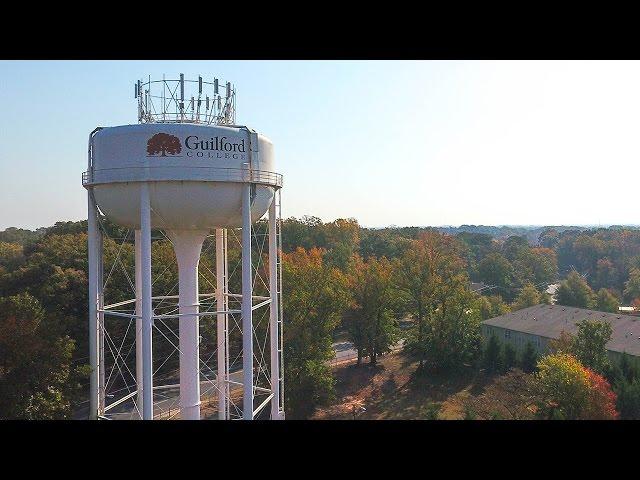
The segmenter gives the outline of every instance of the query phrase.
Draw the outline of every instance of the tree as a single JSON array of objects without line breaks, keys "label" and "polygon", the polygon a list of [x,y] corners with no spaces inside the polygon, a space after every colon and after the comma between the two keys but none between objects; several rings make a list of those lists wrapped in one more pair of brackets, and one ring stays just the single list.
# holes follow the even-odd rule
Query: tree
[{"label": "tree", "polygon": [[604,377],[583,366],[574,356],[564,353],[557,353],[543,357],[538,363],[538,372],[536,376],[538,392],[540,396],[538,415],[543,418],[552,419],[616,419],[618,415],[615,406],[617,397]]},{"label": "tree", "polygon": [[488,296],[479,295],[477,299],[475,308],[480,312],[481,321],[499,316],[509,312],[510,309],[509,305],[505,303],[500,295]]},{"label": "tree", "polygon": [[623,352],[619,363],[619,367],[620,373],[624,378],[627,382],[632,382],[637,379],[640,379],[640,373],[638,370],[637,364],[631,360],[629,354]]},{"label": "tree", "polygon": [[532,343],[527,341],[521,359],[521,367],[523,371],[528,373],[532,372],[536,369],[536,365],[538,360],[538,356]]},{"label": "tree", "polygon": [[529,245],[527,240],[524,236],[512,235],[507,238],[504,242],[502,246],[502,251],[504,255],[510,262],[514,262],[520,253],[529,249]]},{"label": "tree", "polygon": [[503,364],[503,369],[507,371],[516,365],[516,351],[512,345],[508,343],[504,343]]},{"label": "tree", "polygon": [[70,363],[74,345],[68,336],[57,336],[51,329],[45,317],[45,312],[37,299],[26,293],[0,299],[0,418],[9,419],[58,419],[68,417],[71,412],[70,401],[77,386],[70,381]]},{"label": "tree", "polygon": [[626,300],[630,302],[640,297],[640,268],[632,268],[629,273],[629,278],[624,284],[624,288],[623,295]]},{"label": "tree", "polygon": [[520,420],[533,419],[539,399],[534,376],[517,369],[513,369],[505,374],[494,378],[490,384],[485,387],[483,393],[477,397],[471,395],[464,400],[464,411],[474,411],[476,417],[482,419],[493,419],[497,415],[502,419]]},{"label": "tree", "polygon": [[414,349],[416,345],[421,357],[424,361],[425,370],[438,372],[455,370],[475,361],[481,350],[480,317],[478,313],[471,308],[473,300],[473,294],[467,290],[467,281],[459,282],[457,289],[445,289],[437,296],[438,306],[426,319],[423,340],[420,344],[413,343]]},{"label": "tree", "polygon": [[546,229],[540,234],[538,238],[538,242],[542,247],[549,248],[554,248],[557,246],[559,239],[559,234],[557,230],[550,228],[551,229]]},{"label": "tree", "polygon": [[592,290],[589,286],[586,281],[577,271],[573,270],[569,274],[566,280],[561,283],[556,292],[556,303],[560,305],[570,306],[584,308],[592,308],[595,303],[595,296]]},{"label": "tree", "polygon": [[618,272],[613,262],[608,257],[597,259],[594,284],[594,288],[612,288],[618,285]]},{"label": "tree", "polygon": [[181,145],[178,137],[165,133],[157,133],[148,140],[147,147],[147,155],[154,155],[160,153],[164,157],[167,153],[174,155],[181,152]]},{"label": "tree", "polygon": [[574,336],[562,329],[558,338],[549,341],[549,351],[553,353],[563,353],[572,354],[574,347]]},{"label": "tree", "polygon": [[511,260],[514,270],[515,285],[521,286],[530,283],[540,287],[542,289],[555,280],[558,272],[556,255],[554,251],[550,249],[541,247],[535,248],[531,248],[526,244],[517,250]]},{"label": "tree", "polygon": [[593,420],[616,420],[619,416],[616,407],[617,396],[612,390],[608,381],[601,375],[589,369],[586,369],[589,383],[590,384],[589,401],[581,416],[586,419]]},{"label": "tree", "polygon": [[521,290],[511,307],[513,311],[514,311],[544,303],[542,295],[540,293],[532,284],[528,283]]},{"label": "tree", "polygon": [[485,369],[489,372],[495,372],[501,369],[503,364],[502,352],[501,351],[501,346],[495,335],[492,335],[489,340],[486,344],[483,354],[483,362]]},{"label": "tree", "polygon": [[510,299],[513,279],[513,268],[509,260],[499,253],[490,253],[479,263],[478,270],[479,278],[486,283],[498,287],[500,293]]},{"label": "tree", "polygon": [[596,308],[598,311],[616,313],[618,312],[619,303],[617,298],[612,294],[610,290],[603,288],[601,288],[598,292],[596,300]]},{"label": "tree", "polygon": [[541,401],[539,405],[539,414],[546,419],[558,418],[570,420],[577,419],[587,407],[589,400],[589,379],[586,371],[577,359],[570,354],[558,353],[545,356],[537,364],[538,371],[536,375]]},{"label": "tree", "polygon": [[607,372],[609,368],[609,363],[607,351],[605,345],[611,339],[612,331],[612,327],[608,322],[585,319],[577,323],[578,329],[573,341],[572,352],[579,361],[586,367],[600,374]]},{"label": "tree", "polygon": [[25,259],[22,245],[14,243],[2,242],[0,240],[0,268],[4,268],[9,271],[12,271],[24,263]]},{"label": "tree", "polygon": [[334,221],[323,225],[324,237],[326,244],[327,252],[325,260],[329,266],[335,266],[343,271],[347,270],[350,261],[354,254],[358,253],[360,238],[360,227],[356,219],[351,218],[349,219],[337,219]]},{"label": "tree", "polygon": [[480,341],[479,320],[478,312],[474,312],[472,307],[474,296],[468,290],[468,277],[465,270],[464,262],[460,256],[460,245],[452,238],[433,231],[427,231],[411,242],[394,264],[394,274],[395,282],[407,305],[407,310],[417,319],[405,345],[406,350],[419,358],[421,369],[428,363],[429,368],[436,369],[460,366],[461,362],[467,361],[477,353]]},{"label": "tree", "polygon": [[636,420],[640,419],[640,380],[636,379],[630,381],[626,379],[622,379],[615,387],[615,391],[617,395],[616,409],[618,410],[621,419],[630,420]]},{"label": "tree", "polygon": [[283,255],[283,283],[287,285],[287,295],[283,296],[284,346],[285,389],[287,414],[290,418],[305,418],[311,414],[317,405],[329,400],[333,394],[333,380],[328,362],[334,355],[332,347],[332,333],[348,305],[349,299],[346,289],[346,280],[339,270],[327,267],[323,262],[324,251],[315,248],[308,251],[300,247],[294,252]]},{"label": "tree", "polygon": [[370,357],[371,364],[376,364],[378,355],[389,352],[396,340],[397,332],[397,327],[392,314],[395,298],[395,291],[392,281],[392,272],[391,263],[384,257],[379,260],[372,257],[367,261],[358,256],[354,256],[348,278],[348,284],[353,297],[353,302],[350,313],[349,330],[350,338],[358,352],[358,364],[364,354]]}]

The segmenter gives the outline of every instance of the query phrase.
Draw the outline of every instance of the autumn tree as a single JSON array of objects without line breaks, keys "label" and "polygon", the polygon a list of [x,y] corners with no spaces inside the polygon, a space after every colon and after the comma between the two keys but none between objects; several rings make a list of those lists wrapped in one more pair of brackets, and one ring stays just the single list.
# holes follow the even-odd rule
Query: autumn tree
[{"label": "autumn tree", "polygon": [[615,407],[616,397],[609,384],[602,376],[583,366],[574,356],[564,353],[558,353],[544,356],[538,363],[538,372],[536,376],[538,391],[541,399],[538,412],[541,418],[554,419],[616,419],[618,415]]},{"label": "autumn tree", "polygon": [[574,346],[574,336],[565,330],[562,330],[558,338],[552,339],[549,341],[548,348],[551,353],[563,353],[572,354]]},{"label": "autumn tree", "polygon": [[556,292],[556,303],[560,305],[570,306],[584,308],[592,308],[595,303],[595,297],[594,293],[585,280],[577,271],[574,270],[569,273],[566,280],[561,283]]},{"label": "autumn tree", "polygon": [[14,270],[24,263],[25,259],[23,246],[15,243],[1,242],[0,240],[0,269],[4,269],[8,271],[12,271]]},{"label": "autumn tree", "polygon": [[616,409],[617,396],[612,390],[608,381],[601,375],[595,372],[590,369],[586,369],[588,381],[590,385],[589,400],[585,409],[582,413],[581,417],[585,419],[594,420],[616,420],[620,415]]},{"label": "autumn tree", "polygon": [[334,355],[332,344],[332,333],[348,305],[349,300],[344,276],[336,269],[327,267],[323,262],[324,252],[318,249],[307,250],[299,248],[294,252],[283,255],[283,284],[287,285],[287,294],[283,298],[284,338],[284,354],[286,407],[289,418],[305,418],[311,414],[317,405],[329,400],[333,394],[333,380],[328,362]]},{"label": "autumn tree", "polygon": [[545,356],[537,364],[538,372],[536,376],[540,395],[542,399],[539,405],[539,413],[542,418],[551,419],[565,419],[569,420],[578,419],[587,407],[589,399],[589,380],[585,369],[576,358],[569,354],[563,353],[558,353]]},{"label": "autumn tree", "polygon": [[369,356],[371,364],[376,364],[378,355],[389,352],[391,348],[397,339],[397,326],[393,316],[393,309],[396,299],[395,290],[392,280],[392,270],[391,263],[384,257],[379,260],[373,257],[366,261],[358,256],[354,256],[348,277],[349,287],[353,299],[348,326],[350,338],[358,352],[358,364],[363,355]]},{"label": "autumn tree", "polygon": [[394,266],[396,284],[402,293],[410,311],[416,318],[416,325],[405,345],[408,351],[418,356],[421,368],[426,367],[433,370],[444,370],[458,367],[476,357],[480,347],[480,319],[478,311],[472,308],[475,296],[468,289],[468,279],[464,262],[460,256],[460,246],[453,238],[431,231],[422,234],[405,250]]},{"label": "autumn tree", "polygon": [[593,283],[594,288],[612,288],[618,285],[618,270],[612,261],[607,257],[596,260],[596,270]]}]

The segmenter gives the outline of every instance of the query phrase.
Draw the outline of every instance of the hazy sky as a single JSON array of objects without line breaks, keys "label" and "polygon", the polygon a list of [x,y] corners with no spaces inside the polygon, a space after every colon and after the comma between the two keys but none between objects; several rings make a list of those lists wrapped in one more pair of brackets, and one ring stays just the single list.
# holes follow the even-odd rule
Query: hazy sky
[{"label": "hazy sky", "polygon": [[86,169],[87,136],[94,127],[136,123],[136,102],[133,97],[133,84],[139,77],[183,74],[187,77],[216,76],[234,83],[237,90],[237,121],[257,129],[274,141],[278,171],[284,174],[283,216],[315,215],[326,221],[341,217],[355,217],[363,226],[491,224],[640,224],[640,212],[637,191],[640,151],[640,62],[510,61],[304,61],[112,61],[106,62],[0,61],[0,228],[49,226],[56,221],[86,219],[86,194],[81,185],[81,172]]}]

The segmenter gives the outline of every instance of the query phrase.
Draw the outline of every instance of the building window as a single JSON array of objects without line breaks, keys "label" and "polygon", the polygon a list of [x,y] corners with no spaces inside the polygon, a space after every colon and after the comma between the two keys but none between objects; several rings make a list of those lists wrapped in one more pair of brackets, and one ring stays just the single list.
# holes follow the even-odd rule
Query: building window
[{"label": "building window", "polygon": [[511,336],[511,331],[509,330],[505,330],[504,334],[505,338],[510,338]]}]

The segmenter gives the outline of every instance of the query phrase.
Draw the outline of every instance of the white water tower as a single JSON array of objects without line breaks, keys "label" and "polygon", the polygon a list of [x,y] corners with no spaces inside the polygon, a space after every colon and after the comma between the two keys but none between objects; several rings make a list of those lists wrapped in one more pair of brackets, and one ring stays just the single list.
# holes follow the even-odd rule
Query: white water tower
[{"label": "white water tower", "polygon": [[[212,393],[205,399],[217,405],[218,419],[252,419],[270,410],[270,419],[283,419],[282,330],[280,252],[280,192],[283,177],[275,172],[273,146],[270,140],[250,128],[235,124],[235,87],[215,79],[186,80],[181,73],[180,78],[139,81],[135,84],[135,96],[138,102],[138,124],[94,129],[89,138],[89,168],[83,175],[83,185],[88,191],[89,319],[91,373],[89,418],[108,418],[110,413],[133,401],[130,418],[156,419],[160,415],[153,408],[176,398],[180,419],[201,419],[202,388]],[[104,305],[103,217],[131,231],[135,246],[135,298],[109,305]],[[163,232],[173,245],[177,262],[178,295],[153,295],[152,230]],[[174,346],[179,357],[179,384],[156,384],[153,352],[157,322],[177,331]],[[215,236],[215,285],[203,292],[199,291],[199,263],[204,240]],[[241,291],[229,291],[228,231],[240,242]],[[106,325],[106,319],[135,324],[135,346],[128,346],[136,362],[126,357],[125,340],[114,341]],[[215,320],[215,355],[200,357],[200,323],[204,317]],[[242,337],[242,350],[232,358],[229,348],[230,323],[235,324]],[[264,339],[258,338],[252,318],[262,309],[268,321]],[[261,248],[253,226],[268,212],[268,222]],[[117,389],[109,385],[114,371],[124,376]],[[261,281],[269,293],[265,295],[254,295],[254,284]],[[175,309],[166,313],[167,302],[175,302]],[[261,259],[264,254],[263,269],[255,263]],[[158,330],[171,343],[170,335]],[[242,361],[234,372],[232,364]]]}]

